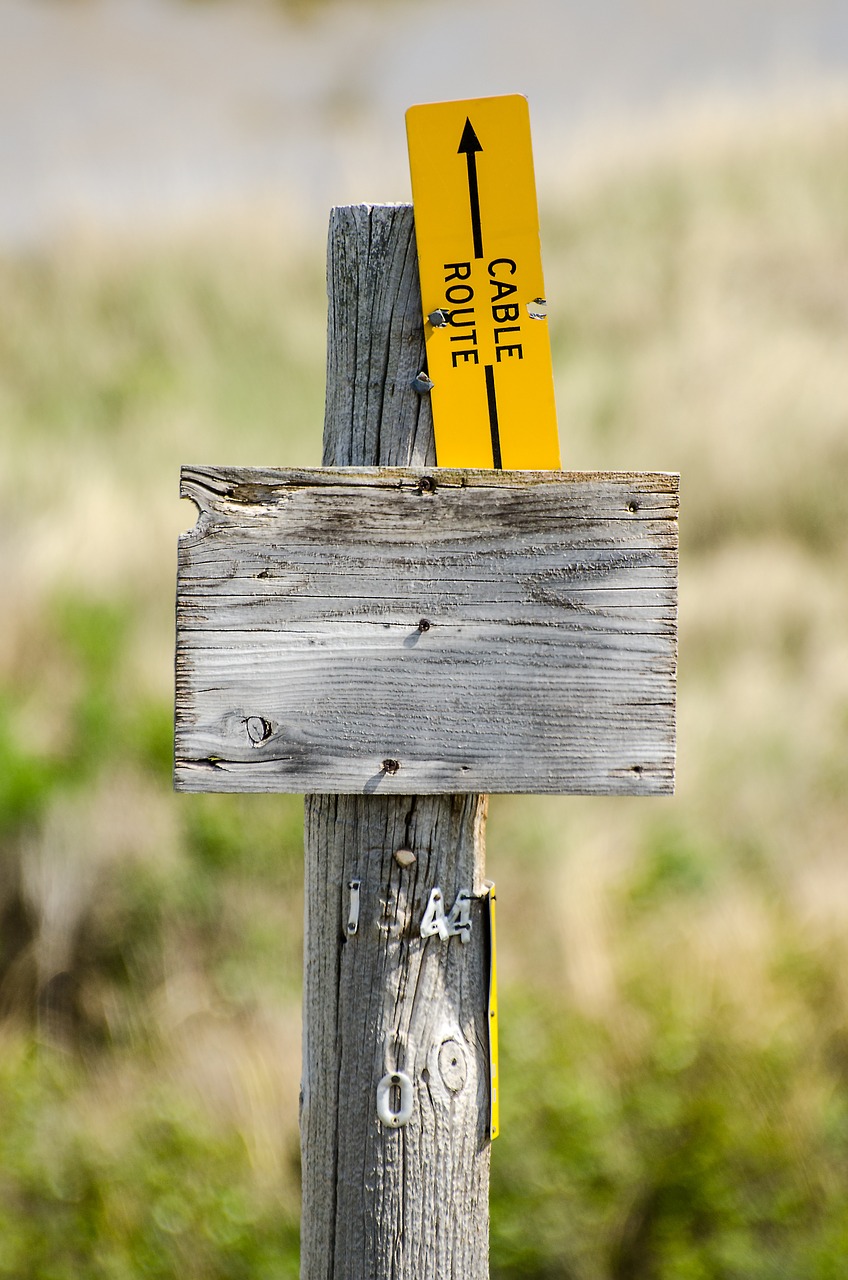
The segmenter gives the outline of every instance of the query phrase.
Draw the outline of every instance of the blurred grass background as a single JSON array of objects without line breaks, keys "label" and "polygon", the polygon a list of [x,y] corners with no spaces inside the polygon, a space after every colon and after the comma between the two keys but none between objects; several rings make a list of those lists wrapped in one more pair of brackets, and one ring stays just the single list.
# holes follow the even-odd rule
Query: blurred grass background
[{"label": "blurred grass background", "polygon": [[[488,866],[500,889],[503,1133],[493,1150],[492,1273],[496,1280],[842,1280],[848,1256],[848,521],[848,111],[836,111],[692,137],[584,184],[542,215],[564,462],[569,467],[680,469],[682,476],[681,632],[678,796],[668,801],[493,797]],[[176,501],[179,463],[319,464],[322,409],[325,305],[321,256],[258,219],[140,243],[77,240],[0,260],[0,527],[3,600],[0,661],[0,1275],[22,1280],[280,1280],[297,1274],[302,802],[290,797],[174,797],[170,786],[175,542],[194,514]]]}]

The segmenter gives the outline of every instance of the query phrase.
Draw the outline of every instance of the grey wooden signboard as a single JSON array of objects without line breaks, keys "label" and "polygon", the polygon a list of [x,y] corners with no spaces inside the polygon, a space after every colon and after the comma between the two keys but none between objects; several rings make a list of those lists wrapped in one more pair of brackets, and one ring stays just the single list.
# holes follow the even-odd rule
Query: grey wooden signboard
[{"label": "grey wooden signboard", "polygon": [[382,468],[285,470],[185,467],[181,492],[199,506],[199,522],[179,540],[175,784],[185,791],[420,794],[498,792],[661,795],[674,790],[678,477],[662,473],[574,473]]}]

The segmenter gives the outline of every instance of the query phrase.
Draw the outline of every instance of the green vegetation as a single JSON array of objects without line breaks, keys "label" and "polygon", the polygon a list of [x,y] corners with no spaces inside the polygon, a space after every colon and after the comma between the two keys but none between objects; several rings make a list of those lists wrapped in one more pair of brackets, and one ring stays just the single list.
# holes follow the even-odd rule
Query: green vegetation
[{"label": "green vegetation", "polygon": [[[503,1133],[493,1152],[492,1274],[500,1280],[839,1280],[848,1250],[848,646],[846,463],[848,459],[848,117],[834,117],[697,143],[587,188],[542,215],[565,464],[682,471],[679,793],[669,802],[495,797],[490,818],[489,867],[500,888]],[[23,1279],[281,1280],[297,1274],[301,808],[297,798],[175,797],[169,790],[175,536],[193,517],[176,499],[179,462],[315,463],[319,460],[324,346],[323,233],[307,253],[251,226],[147,246],[69,244],[49,255],[0,262],[0,574],[5,600],[0,646],[0,1275]]]}]

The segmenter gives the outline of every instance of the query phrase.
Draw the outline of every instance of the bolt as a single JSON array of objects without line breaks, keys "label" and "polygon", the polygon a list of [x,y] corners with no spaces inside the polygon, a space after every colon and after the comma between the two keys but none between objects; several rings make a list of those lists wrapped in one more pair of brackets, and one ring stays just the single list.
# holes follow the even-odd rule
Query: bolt
[{"label": "bolt", "polygon": [[450,325],[450,315],[445,309],[436,309],[428,315],[428,319],[431,325],[435,328],[441,328]]},{"label": "bolt", "polygon": [[433,388],[434,384],[425,371],[420,371],[413,380],[411,384],[414,390],[422,394],[430,392]]}]

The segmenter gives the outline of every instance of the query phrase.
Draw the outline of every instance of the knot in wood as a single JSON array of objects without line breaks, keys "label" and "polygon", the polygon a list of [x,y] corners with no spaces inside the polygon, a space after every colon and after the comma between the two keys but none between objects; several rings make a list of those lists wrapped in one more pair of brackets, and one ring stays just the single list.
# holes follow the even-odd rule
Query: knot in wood
[{"label": "knot in wood", "polygon": [[452,1093],[459,1093],[466,1083],[467,1075],[467,1069],[465,1051],[459,1042],[453,1039],[444,1041],[439,1051],[438,1060],[439,1071],[445,1087]]},{"label": "knot in wood", "polygon": [[246,719],[245,724],[247,733],[253,745],[257,746],[267,739],[271,733],[271,726],[269,722],[262,717],[256,716],[252,716]]}]

